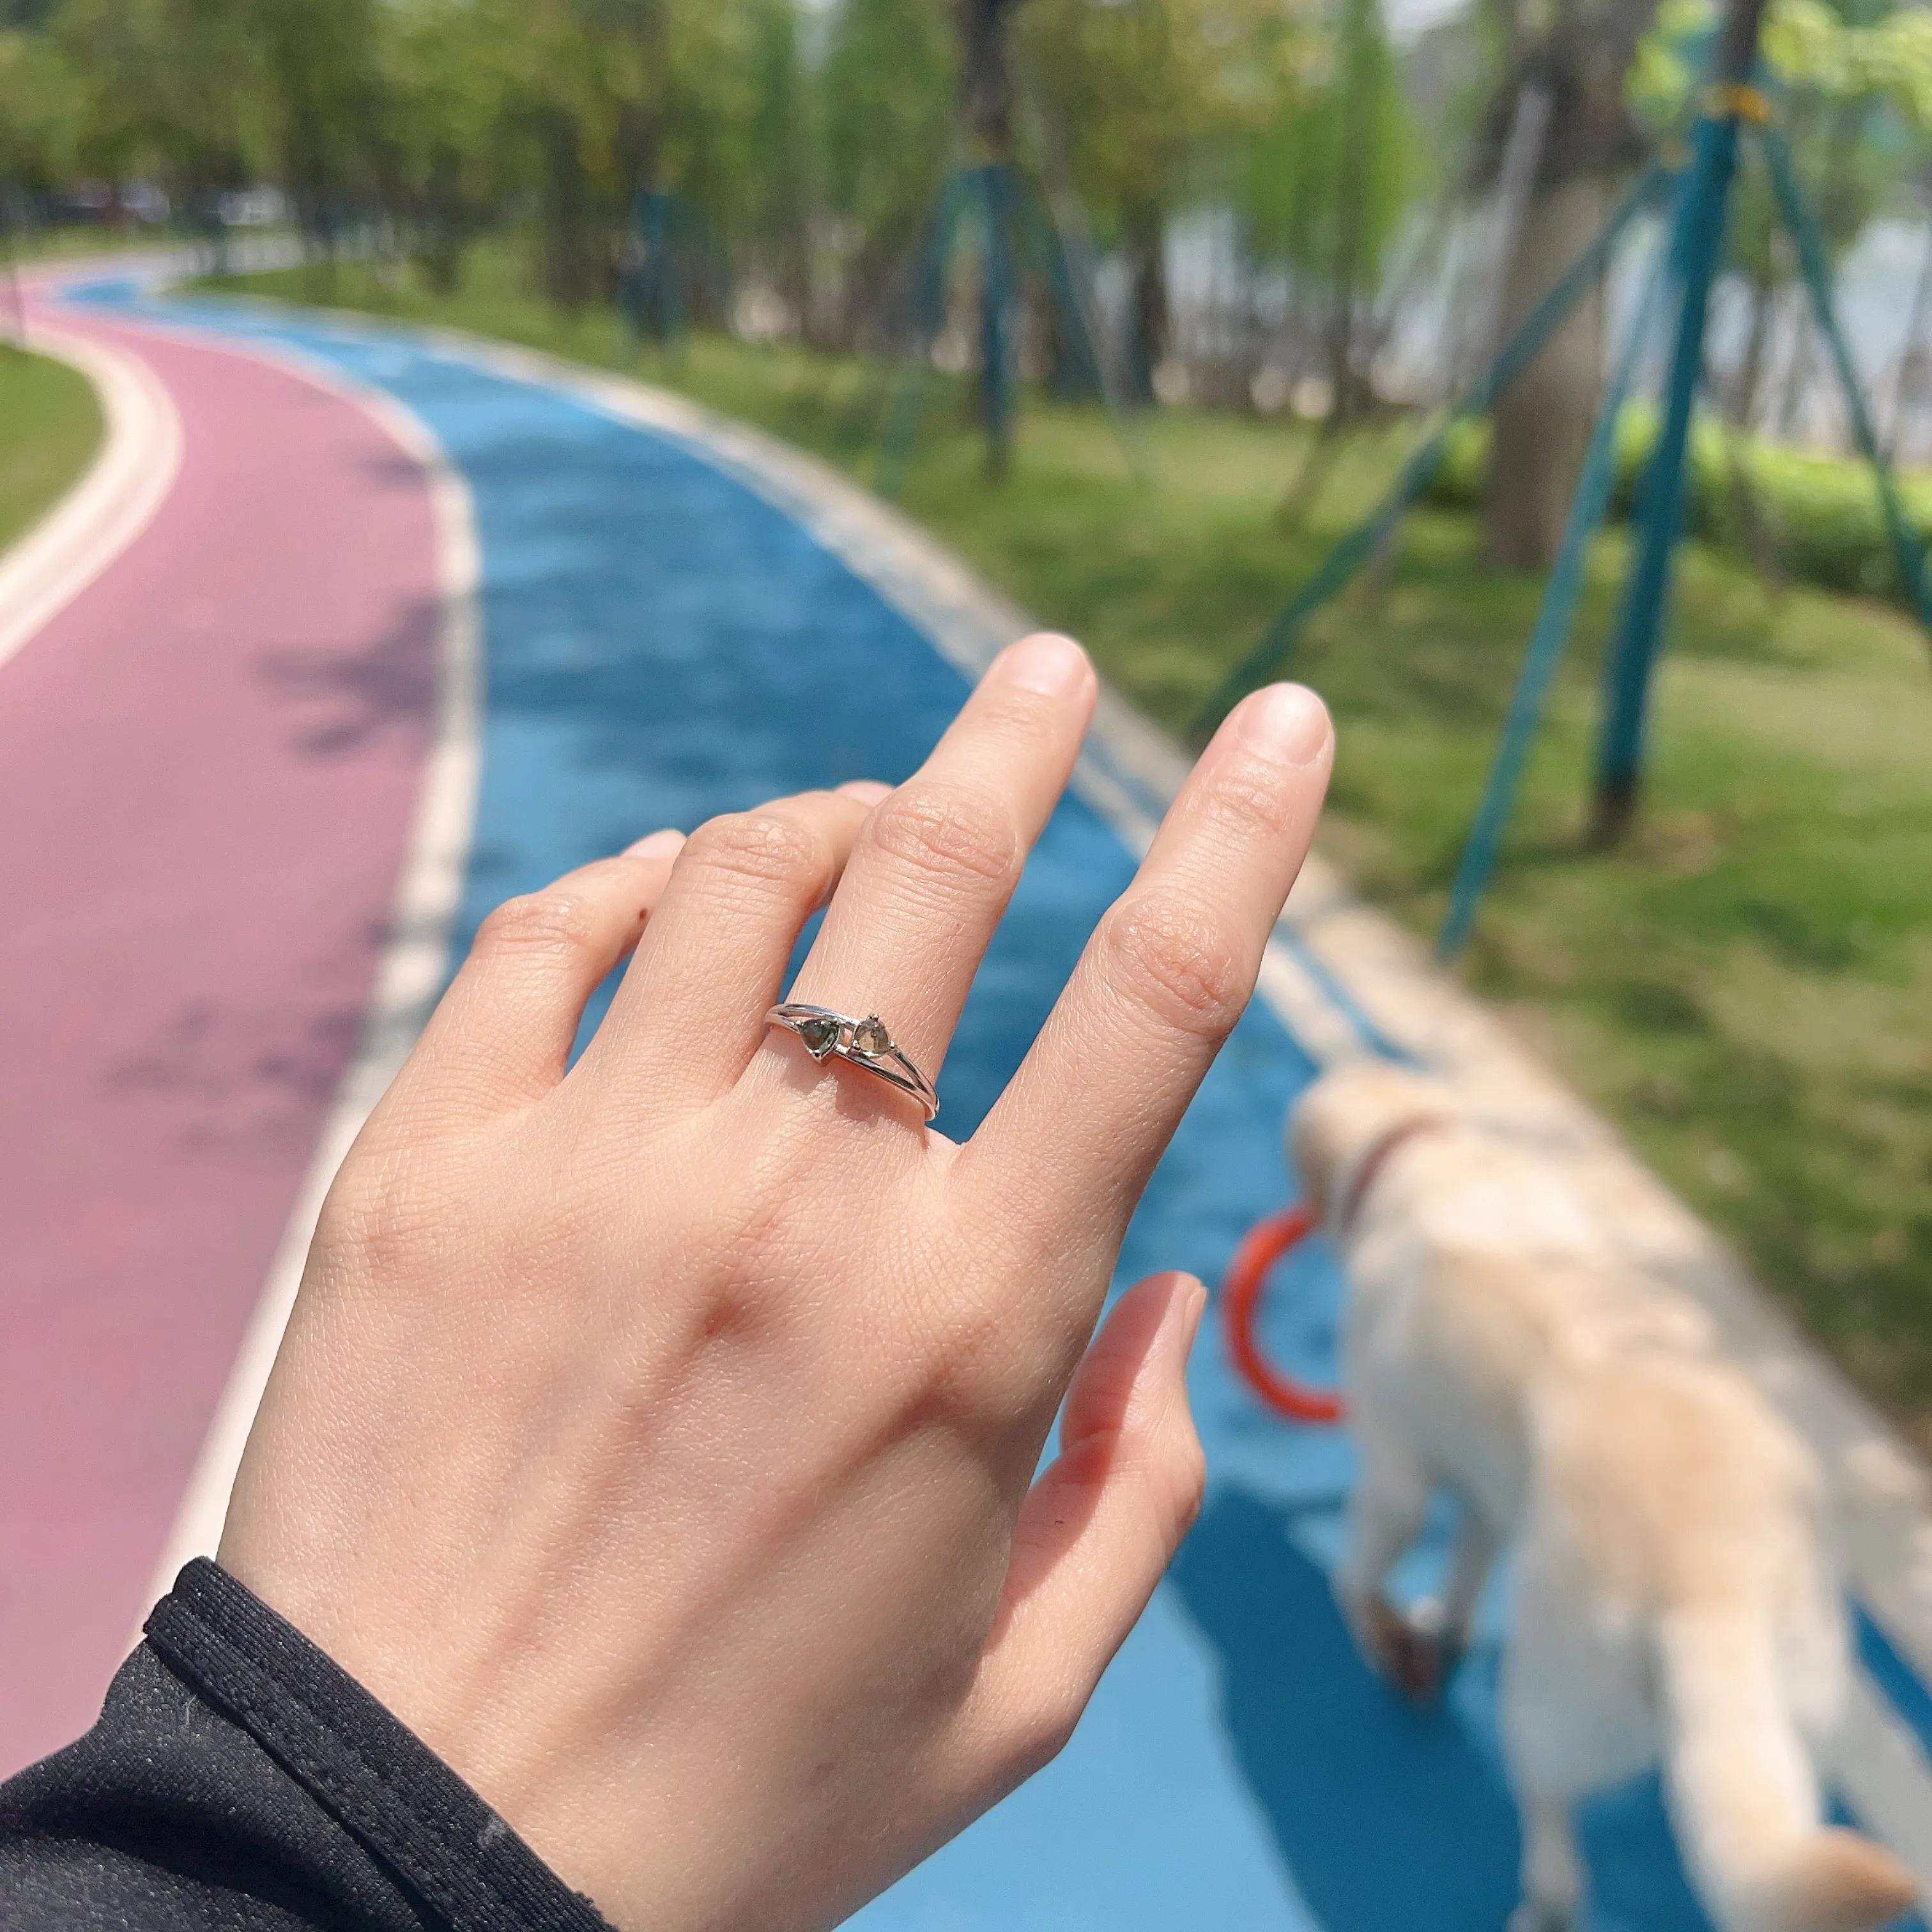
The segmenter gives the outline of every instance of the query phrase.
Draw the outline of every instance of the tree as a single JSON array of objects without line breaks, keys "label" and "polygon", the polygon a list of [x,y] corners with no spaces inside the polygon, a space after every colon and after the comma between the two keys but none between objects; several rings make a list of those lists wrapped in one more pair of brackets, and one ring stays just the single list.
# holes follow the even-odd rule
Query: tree
[{"label": "tree", "polygon": [[824,50],[817,71],[822,202],[830,226],[826,239],[840,288],[830,337],[839,346],[886,346],[893,326],[895,301],[907,288],[906,267],[920,248],[953,155],[957,128],[957,46],[942,0],[839,0],[826,21]]},{"label": "tree", "polygon": [[1234,145],[1259,136],[1278,117],[1298,70],[1306,64],[1315,30],[1308,8],[1261,0],[1034,0],[1022,23],[1023,71],[1056,133],[1064,139],[1075,182],[1091,212],[1100,238],[1120,248],[1130,268],[1128,382],[1142,400],[1151,399],[1153,373],[1168,346],[1169,319],[1165,262],[1167,221],[1194,194],[1229,189]]},{"label": "tree", "polygon": [[0,199],[16,188],[44,194],[69,177],[76,164],[83,103],[80,78],[57,46],[46,37],[19,32],[0,32]]},{"label": "tree", "polygon": [[1412,119],[1402,98],[1396,64],[1376,0],[1345,0],[1339,15],[1306,45],[1312,57],[1285,74],[1272,91],[1272,122],[1243,144],[1234,194],[1250,256],[1286,269],[1298,320],[1308,322],[1311,307],[1319,313],[1330,401],[1324,430],[1330,436],[1360,418],[1368,406],[1373,332],[1366,326],[1394,244],[1405,230],[1420,171]]},{"label": "tree", "polygon": [[[1544,134],[1528,195],[1502,280],[1500,329],[1506,335],[1530,313],[1608,218],[1623,177],[1642,154],[1641,135],[1625,100],[1625,85],[1641,42],[1654,21],[1658,0],[1562,0],[1546,26],[1535,23],[1520,0],[1492,0],[1503,53],[1504,79],[1491,104],[1484,166],[1492,177],[1525,95],[1540,93]],[[1493,565],[1512,568],[1544,568],[1554,561],[1601,392],[1604,309],[1600,284],[1586,295],[1496,405],[1484,512],[1486,551]]]},{"label": "tree", "polygon": [[379,0],[248,0],[250,23],[266,80],[270,145],[277,171],[302,235],[332,254],[346,223],[356,210],[377,204],[394,181],[379,178],[386,130],[381,118]]}]

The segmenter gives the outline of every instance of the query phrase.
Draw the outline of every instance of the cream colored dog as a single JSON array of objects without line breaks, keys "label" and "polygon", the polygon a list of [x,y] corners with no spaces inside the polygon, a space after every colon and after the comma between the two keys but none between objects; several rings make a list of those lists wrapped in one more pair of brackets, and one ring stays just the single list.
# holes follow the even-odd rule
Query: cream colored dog
[{"label": "cream colored dog", "polygon": [[[1338,1597],[1364,1652],[1412,1694],[1427,1694],[1464,1642],[1490,1562],[1505,1540],[1519,1540],[1520,1576],[1502,1684],[1502,1726],[1525,1826],[1520,1932],[1546,1932],[1573,1921],[1582,1891],[1570,1814],[1580,1796],[1661,1762],[1679,1849],[1707,1910],[1722,1932],[1852,1932],[1886,1924],[1916,1902],[1911,1872],[1871,1840],[1823,1825],[1815,1754],[1838,1715],[1848,1664],[1844,1616],[1818,1530],[1822,1482],[1808,1448],[1716,1351],[1702,1312],[1670,1291],[1613,1263],[1581,1204],[1544,1163],[1460,1118],[1444,1088],[1384,1064],[1358,1062],[1332,1071],[1306,1092],[1292,1114],[1290,1153],[1352,1284],[1343,1331],[1345,1391],[1361,1459]],[[1461,1524],[1438,1610],[1406,1618],[1390,1606],[1384,1583],[1442,1490],[1460,1502]]]}]

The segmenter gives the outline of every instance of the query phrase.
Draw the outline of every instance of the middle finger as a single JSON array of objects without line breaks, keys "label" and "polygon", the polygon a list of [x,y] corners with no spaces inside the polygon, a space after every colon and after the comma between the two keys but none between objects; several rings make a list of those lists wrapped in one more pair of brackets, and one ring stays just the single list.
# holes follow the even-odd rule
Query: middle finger
[{"label": "middle finger", "polygon": [[[934,1081],[975,974],[1033,846],[1069,780],[1094,706],[1098,685],[1084,652],[1070,639],[1045,633],[1023,639],[1002,652],[922,767],[870,814],[790,998],[859,1017],[876,1012],[916,1066]],[[774,1071],[796,1043],[776,1032],[769,1041]]]}]

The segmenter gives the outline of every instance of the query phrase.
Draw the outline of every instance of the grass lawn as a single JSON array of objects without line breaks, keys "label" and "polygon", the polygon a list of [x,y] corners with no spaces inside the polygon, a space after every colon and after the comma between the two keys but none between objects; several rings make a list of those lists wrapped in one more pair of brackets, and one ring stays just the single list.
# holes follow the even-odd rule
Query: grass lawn
[{"label": "grass lawn", "polygon": [[[1579,842],[1598,658],[1626,552],[1621,531],[1599,541],[1577,639],[1464,970],[1468,979],[1712,1220],[1858,1381],[1932,1448],[1932,686],[1923,641],[1907,621],[1882,606],[1797,589],[1774,604],[1737,561],[1697,545],[1684,553],[1676,626],[1659,691],[1649,794],[1640,836],[1614,856],[1586,853]],[[1271,514],[1302,446],[1292,427],[1167,410],[1137,428],[1150,482],[1134,483],[1097,412],[1028,404],[1010,482],[987,488],[956,395],[935,383],[903,504],[1041,620],[1082,637],[1109,676],[1156,717],[1180,728],[1390,471],[1402,433],[1383,433],[1348,453],[1302,533],[1278,535]],[[1428,509],[1413,518],[1388,580],[1330,607],[1299,650],[1293,668],[1330,703],[1341,742],[1324,844],[1370,896],[1420,934],[1432,934],[1538,598],[1540,580],[1485,570],[1468,515]],[[290,272],[234,286],[462,327],[646,376],[871,475],[853,426],[876,379],[860,365],[698,336],[676,355],[633,357],[608,312],[562,322],[526,293],[508,256],[482,255],[458,298],[382,286],[367,268]]]},{"label": "grass lawn", "polygon": [[103,424],[93,389],[84,376],[64,364],[0,342],[0,550],[38,520],[82,473],[100,442]]}]

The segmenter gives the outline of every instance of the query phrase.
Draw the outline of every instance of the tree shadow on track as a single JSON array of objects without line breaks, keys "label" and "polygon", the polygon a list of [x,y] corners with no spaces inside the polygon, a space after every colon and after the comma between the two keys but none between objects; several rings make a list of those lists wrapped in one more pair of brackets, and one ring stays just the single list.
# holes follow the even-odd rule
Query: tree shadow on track
[{"label": "tree shadow on track", "polygon": [[257,660],[259,675],[270,688],[302,712],[290,741],[295,754],[305,759],[332,760],[357,752],[398,730],[418,738],[432,727],[437,700],[437,639],[442,614],[434,600],[414,599],[399,602],[386,628],[362,649],[286,647],[263,652]]}]

